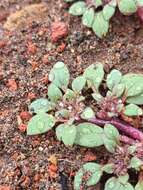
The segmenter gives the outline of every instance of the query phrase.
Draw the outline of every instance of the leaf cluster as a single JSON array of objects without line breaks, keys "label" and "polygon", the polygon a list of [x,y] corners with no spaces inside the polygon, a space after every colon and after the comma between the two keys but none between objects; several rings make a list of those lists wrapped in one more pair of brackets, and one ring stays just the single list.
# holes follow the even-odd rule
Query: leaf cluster
[{"label": "leaf cluster", "polygon": [[[86,147],[96,147],[104,145],[107,150],[111,153],[115,153],[117,148],[121,146],[120,139],[120,135],[117,129],[112,124],[106,124],[103,129],[100,126],[90,123],[90,119],[95,118],[100,112],[100,116],[104,119],[105,115],[109,118],[119,117],[121,113],[130,117],[139,117],[143,115],[143,111],[140,105],[143,105],[143,74],[135,74],[131,73],[123,75],[120,71],[114,69],[105,77],[104,66],[100,63],[93,64],[86,68],[83,74],[70,81],[70,74],[66,65],[62,62],[57,62],[50,71],[49,76],[50,83],[48,89],[47,98],[40,98],[32,102],[29,107],[29,110],[33,115],[28,124],[27,131],[27,135],[35,135],[44,133],[55,128],[57,139],[68,146],[72,146],[74,144]],[[95,185],[100,179],[103,173],[103,172],[114,173],[114,169],[113,164],[104,165],[104,166],[94,163],[87,163],[77,172],[74,185],[76,190],[80,190],[83,180],[84,175],[87,175],[86,186]],[[116,189],[118,186],[120,190],[132,190],[133,186],[128,183],[128,176],[119,176],[116,178],[114,177],[108,180],[105,186],[105,190]],[[130,147],[131,155],[130,163],[127,168],[133,168],[138,171],[140,167],[143,163],[137,154],[135,154],[137,147]],[[89,97],[93,100],[87,106],[86,102]],[[142,189],[142,184],[138,183],[136,190],[140,190],[140,185]],[[103,83],[107,87],[101,90],[101,89]],[[102,96],[102,90],[104,90],[106,95]],[[93,101],[99,110],[92,105]],[[101,109],[105,106],[105,110]],[[99,108],[101,104],[103,106],[100,108]]]},{"label": "leaf cluster", "polygon": [[[86,1],[82,0],[78,1],[72,0],[65,0],[66,2],[70,2],[74,3],[70,6],[69,13],[75,16],[82,16],[82,21],[83,25],[88,26],[86,27],[92,28],[96,35],[101,38],[104,36],[105,36],[109,29],[110,24],[110,20],[115,13],[117,6],[121,13],[125,15],[129,15],[135,13],[139,7],[143,6],[143,0],[112,0],[108,1],[98,0],[90,0]],[[100,9],[101,7],[101,11]]]}]

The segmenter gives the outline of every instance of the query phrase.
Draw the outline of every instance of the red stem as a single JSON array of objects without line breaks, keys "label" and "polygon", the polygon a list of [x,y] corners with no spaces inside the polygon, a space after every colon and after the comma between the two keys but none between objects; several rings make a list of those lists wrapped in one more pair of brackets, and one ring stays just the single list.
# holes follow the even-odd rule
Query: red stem
[{"label": "red stem", "polygon": [[126,123],[118,119],[107,120],[103,120],[95,117],[96,118],[89,119],[88,121],[92,123],[96,124],[100,126],[104,126],[106,124],[111,124],[115,126],[115,127],[126,135],[131,137],[132,138],[136,140],[142,141],[143,143],[143,133],[137,129]]}]

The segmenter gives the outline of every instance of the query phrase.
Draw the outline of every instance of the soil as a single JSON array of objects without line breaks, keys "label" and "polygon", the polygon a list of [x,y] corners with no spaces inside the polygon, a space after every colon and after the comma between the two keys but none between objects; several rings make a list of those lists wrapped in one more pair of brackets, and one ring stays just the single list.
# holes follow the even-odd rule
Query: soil
[{"label": "soil", "polygon": [[[107,72],[112,68],[116,68],[120,70],[124,73],[130,72],[143,73],[143,27],[136,15],[130,16],[122,16],[118,12],[112,20],[110,31],[104,40],[98,39],[93,32],[81,25],[81,18],[70,16],[67,12],[67,6],[63,0],[40,0],[2,0],[0,3],[0,90],[0,114],[1,118],[0,123],[0,189],[5,188],[13,190],[73,190],[73,174],[84,162],[84,158],[89,152],[95,155],[97,162],[105,162],[108,156],[103,148],[89,150],[85,148],[76,146],[70,148],[57,141],[53,132],[38,136],[33,137],[29,137],[18,127],[21,122],[20,113],[28,110],[28,106],[31,101],[39,97],[45,97],[47,92],[48,77],[48,73],[52,66],[58,61],[63,61],[69,68],[72,77],[82,73],[84,68],[93,63],[99,61],[103,63]],[[15,22],[20,24],[11,23],[12,27],[8,29],[6,22],[10,15],[28,5],[41,2],[45,3],[47,13],[40,13],[31,17],[31,13],[23,17],[24,21],[20,22],[21,17],[17,18]],[[69,28],[67,37],[63,38],[56,43],[52,43],[50,34],[51,30],[51,24],[55,21],[63,21]],[[54,158],[58,163],[58,170],[55,176],[50,176],[49,167]],[[100,183],[96,189],[103,189]],[[65,49],[60,49],[64,43]],[[27,121],[22,121],[25,125]]]}]

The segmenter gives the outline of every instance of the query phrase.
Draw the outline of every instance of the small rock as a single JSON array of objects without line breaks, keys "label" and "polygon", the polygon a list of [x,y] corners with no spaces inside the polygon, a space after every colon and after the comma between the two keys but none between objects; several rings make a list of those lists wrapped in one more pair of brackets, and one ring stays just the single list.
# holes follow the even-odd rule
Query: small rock
[{"label": "small rock", "polygon": [[63,22],[54,22],[53,24],[52,22],[51,29],[51,38],[52,42],[56,42],[60,39],[66,36],[67,36],[68,32],[68,28],[66,24]]},{"label": "small rock", "polygon": [[18,128],[21,132],[25,132],[27,128],[27,125],[26,125],[22,123],[22,124],[19,125]]},{"label": "small rock", "polygon": [[27,111],[22,111],[20,114],[20,118],[23,120],[29,120],[31,118],[31,114]]},{"label": "small rock", "polygon": [[7,85],[8,88],[12,91],[16,91],[18,87],[16,81],[13,79],[9,79],[6,85]]},{"label": "small rock", "polygon": [[39,147],[39,151],[41,151],[42,153],[43,149],[42,147],[41,147]]},{"label": "small rock", "polygon": [[33,55],[37,52],[37,48],[35,44],[31,42],[29,42],[27,46],[27,49],[28,53]]},{"label": "small rock", "polygon": [[7,42],[2,40],[0,40],[0,48],[2,48],[6,46],[7,44]]},{"label": "small rock", "polygon": [[63,52],[65,49],[66,45],[67,44],[63,43],[62,44],[58,46],[57,51],[59,53]]}]

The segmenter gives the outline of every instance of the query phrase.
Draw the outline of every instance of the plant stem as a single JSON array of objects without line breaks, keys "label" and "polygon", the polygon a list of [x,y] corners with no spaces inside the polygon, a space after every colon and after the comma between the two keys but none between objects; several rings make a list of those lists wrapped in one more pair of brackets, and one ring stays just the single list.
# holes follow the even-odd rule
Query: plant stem
[{"label": "plant stem", "polygon": [[143,143],[143,133],[137,129],[133,127],[127,123],[124,122],[118,119],[107,120],[103,120],[95,117],[96,118],[92,118],[88,120],[90,122],[96,124],[100,126],[104,126],[106,124],[111,124],[115,126],[115,127],[126,135],[131,137],[132,138],[136,140],[142,141]]}]

